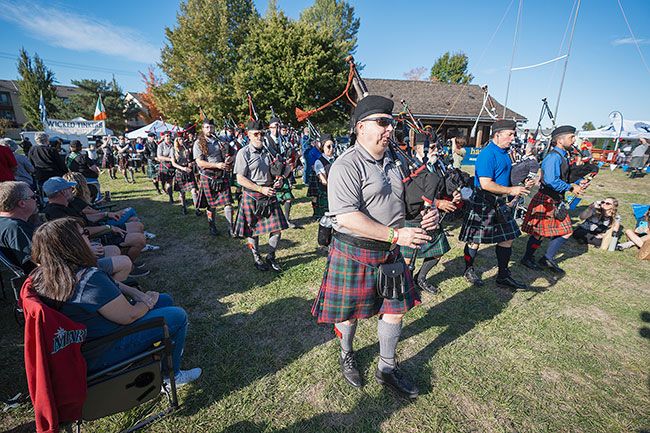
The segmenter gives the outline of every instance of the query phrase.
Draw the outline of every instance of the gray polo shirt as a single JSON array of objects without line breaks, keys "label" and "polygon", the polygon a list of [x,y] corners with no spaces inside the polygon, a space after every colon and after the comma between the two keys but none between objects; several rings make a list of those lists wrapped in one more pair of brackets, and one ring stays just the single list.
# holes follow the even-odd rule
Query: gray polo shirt
[{"label": "gray polo shirt", "polygon": [[264,148],[258,150],[252,145],[248,145],[237,152],[234,168],[234,173],[245,177],[260,186],[272,186],[273,180],[270,171],[270,156]]},{"label": "gray polo shirt", "polygon": [[157,157],[164,157],[171,158],[173,154],[173,144],[168,145],[164,142],[162,142],[158,145],[157,152]]},{"label": "gray polo shirt", "polygon": [[219,144],[216,140],[210,139],[206,140],[208,155],[204,155],[200,148],[199,144],[199,140],[195,140],[193,147],[193,154],[194,160],[200,160],[205,161],[209,163],[218,163],[224,161]]},{"label": "gray polo shirt", "polygon": [[329,216],[333,216],[333,226],[335,230],[347,234],[356,235],[336,223],[336,215],[359,211],[378,223],[395,228],[403,227],[405,215],[404,192],[401,173],[388,153],[384,157],[380,162],[376,160],[358,143],[353,147],[348,149],[333,163],[328,179],[328,190]]}]

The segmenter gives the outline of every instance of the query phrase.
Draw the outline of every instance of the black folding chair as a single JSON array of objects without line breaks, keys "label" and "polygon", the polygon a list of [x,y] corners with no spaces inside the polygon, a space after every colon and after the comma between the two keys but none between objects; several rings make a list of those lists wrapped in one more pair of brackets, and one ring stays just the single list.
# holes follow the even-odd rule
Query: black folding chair
[{"label": "black folding chair", "polygon": [[[19,267],[14,264],[0,251],[0,265],[8,271],[10,284],[14,293],[15,306],[14,309],[14,318],[19,325],[24,325],[24,315],[19,303],[20,290],[24,281],[26,278],[24,271]],[[5,292],[4,281],[0,276],[0,281],[2,281],[2,286],[3,296],[6,300]]]}]

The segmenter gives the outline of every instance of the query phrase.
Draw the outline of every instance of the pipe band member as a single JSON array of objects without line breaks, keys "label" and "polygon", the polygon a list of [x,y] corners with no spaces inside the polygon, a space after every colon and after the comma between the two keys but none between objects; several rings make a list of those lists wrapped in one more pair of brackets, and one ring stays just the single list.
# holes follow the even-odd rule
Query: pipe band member
[{"label": "pipe band member", "polygon": [[[403,178],[400,170],[387,150],[395,122],[392,116],[393,102],[383,96],[371,95],[361,100],[355,108],[352,119],[356,144],[344,152],[333,164],[328,179],[329,216],[333,219],[334,232],[321,287],[312,308],[312,313],[319,323],[332,323],[342,345],[339,361],[344,379],[355,388],[363,385],[354,355],[353,342],[358,319],[364,319],[379,315],[378,330],[380,356],[375,376],[378,382],[409,398],[417,398],[419,391],[399,366],[396,357],[396,349],[401,331],[403,314],[421,302],[398,246],[416,247],[431,239],[424,229],[435,229],[435,220],[428,216],[423,219],[422,227],[403,228],[405,213]],[[399,296],[383,297],[378,293],[378,266],[389,263],[403,264],[403,282]]]},{"label": "pipe band member", "polygon": [[310,171],[308,191],[307,196],[312,198],[313,217],[319,219],[325,215],[328,210],[327,181],[332,164],[335,158],[334,153],[334,144],[333,137],[329,134],[321,134],[319,146],[322,146],[322,153],[314,163]]},{"label": "pipe band member", "polygon": [[[571,218],[567,212],[557,211],[564,201],[564,195],[568,191],[578,194],[582,193],[586,184],[579,185],[570,183],[569,151],[576,141],[576,128],[568,125],[555,128],[552,132],[551,139],[552,149],[543,160],[541,165],[543,176],[541,182],[541,187],[530,203],[521,228],[523,232],[530,234],[524,255],[521,260],[522,264],[532,270],[548,269],[557,274],[565,274],[555,261],[554,257],[573,232]],[[542,243],[542,238],[549,238],[550,242],[544,255],[540,258],[537,264],[534,259],[535,253]]]},{"label": "pipe band member", "polygon": [[158,163],[158,179],[169,196],[169,203],[173,205],[173,185],[175,173],[175,170],[172,164],[172,158],[174,150],[173,145],[171,132],[167,131],[163,133],[163,141],[157,146],[156,160]]},{"label": "pipe band member", "polygon": [[497,120],[492,126],[492,133],[490,142],[479,154],[476,160],[474,190],[469,207],[465,215],[459,238],[465,243],[464,256],[466,268],[464,275],[468,282],[477,285],[483,285],[483,281],[474,268],[474,263],[480,244],[497,244],[495,249],[498,263],[497,285],[515,290],[527,288],[525,284],[512,278],[509,268],[509,262],[512,252],[512,243],[521,233],[514,218],[514,209],[506,205],[509,196],[518,196],[528,194],[527,186],[511,186],[511,171],[512,165],[508,152],[509,147],[515,136],[516,122],[512,120]]},{"label": "pipe band member", "polygon": [[232,199],[230,185],[230,179],[234,160],[234,156],[228,145],[220,141],[215,134],[214,120],[207,119],[203,122],[202,130],[194,144],[193,149],[194,160],[199,168],[200,177],[199,198],[198,197],[199,207],[205,207],[211,235],[216,236],[218,233],[215,222],[216,208],[220,206],[224,206],[224,215],[227,222],[229,235],[234,237]]},{"label": "pipe band member", "polygon": [[[271,171],[271,165],[273,157],[264,146],[262,137],[264,126],[262,121],[255,120],[248,123],[247,127],[250,143],[237,153],[234,169],[238,183],[242,186],[243,191],[234,231],[236,236],[247,238],[248,246],[253,254],[255,265],[258,270],[265,271],[272,269],[276,272],[281,272],[282,268],[276,260],[276,253],[281,235],[281,231],[288,228],[288,224],[276,197],[276,186]],[[259,251],[259,235],[269,233],[269,252],[264,261],[261,257]]]},{"label": "pipe band member", "polygon": [[281,124],[280,119],[276,117],[272,117],[269,121],[269,132],[266,134],[265,139],[268,147],[271,152],[284,163],[281,183],[276,189],[276,195],[278,200],[283,206],[286,219],[290,228],[295,228],[296,226],[290,219],[290,213],[292,202],[294,199],[290,180],[293,170],[291,163],[293,159],[293,149],[289,141],[288,130],[287,126]]},{"label": "pipe band member", "polygon": [[156,140],[156,134],[153,132],[148,132],[147,139],[144,145],[143,154],[146,160],[147,168],[147,177],[152,180],[152,182],[158,194],[162,193],[159,186],[158,175],[158,165],[156,159],[158,144]]},{"label": "pipe band member", "polygon": [[174,149],[171,162],[175,170],[174,185],[174,189],[179,192],[183,215],[187,215],[187,206],[185,193],[190,191],[195,207],[197,194],[196,181],[193,169],[192,153],[185,145],[182,137],[179,136],[174,139]]}]

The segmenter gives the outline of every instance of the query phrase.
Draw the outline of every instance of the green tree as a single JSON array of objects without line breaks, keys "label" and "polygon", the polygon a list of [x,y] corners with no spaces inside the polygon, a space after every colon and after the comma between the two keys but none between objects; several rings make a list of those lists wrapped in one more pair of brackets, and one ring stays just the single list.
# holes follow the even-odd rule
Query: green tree
[{"label": "green tree", "polygon": [[68,118],[72,118],[80,116],[89,119],[93,118],[98,96],[100,94],[107,114],[106,126],[116,132],[124,132],[126,125],[126,120],[135,117],[140,109],[132,102],[127,103],[125,99],[125,94],[113,76],[112,81],[87,79],[77,80],[72,80],[72,84],[79,88],[81,92],[71,95],[64,105],[63,103],[60,111],[63,117]]},{"label": "green tree", "polygon": [[360,23],[360,20],[355,16],[354,9],[347,1],[341,0],[315,0],[314,4],[302,12],[299,20],[318,29],[331,31],[335,39],[343,44],[342,49],[350,53],[354,53],[357,47],[357,35]]},{"label": "green tree", "polygon": [[20,102],[27,120],[24,126],[30,128],[41,130],[42,126],[40,119],[39,103],[40,99],[40,94],[42,91],[48,117],[53,117],[57,112],[57,99],[55,83],[55,75],[51,70],[47,68],[41,58],[36,53],[31,59],[25,48],[20,49],[17,67],[20,78],[18,82]]},{"label": "green tree", "polygon": [[188,0],[180,4],[176,27],[165,29],[167,41],[161,52],[161,62],[159,66],[169,80],[153,89],[153,94],[159,109],[172,121],[181,122],[191,117],[198,118],[198,107],[202,108],[208,116],[217,118],[234,109],[237,104],[233,97],[233,75],[239,60],[238,48],[244,41],[248,32],[248,21],[258,15],[251,0]]},{"label": "green tree", "polygon": [[450,52],[447,52],[438,58],[431,69],[430,78],[433,81],[438,81],[446,83],[467,84],[473,80],[473,75],[467,72],[468,68],[468,59],[467,55],[461,52],[451,54]]},{"label": "green tree", "polygon": [[582,126],[582,130],[587,131],[591,131],[596,129],[594,125],[591,121],[587,121],[589,122],[585,122]]},{"label": "green tree", "polygon": [[[245,42],[240,48],[240,58],[234,78],[236,96],[241,101],[240,112],[248,112],[245,96],[247,90],[251,91],[260,115],[264,120],[268,120],[270,114],[269,106],[272,106],[285,122],[295,123],[295,107],[310,109],[322,105],[340,94],[346,83],[348,68],[344,59],[348,53],[329,31],[318,29],[302,21],[291,21],[271,3],[265,16],[256,19]],[[349,109],[342,100],[314,116],[315,122],[336,124],[339,128]]]}]

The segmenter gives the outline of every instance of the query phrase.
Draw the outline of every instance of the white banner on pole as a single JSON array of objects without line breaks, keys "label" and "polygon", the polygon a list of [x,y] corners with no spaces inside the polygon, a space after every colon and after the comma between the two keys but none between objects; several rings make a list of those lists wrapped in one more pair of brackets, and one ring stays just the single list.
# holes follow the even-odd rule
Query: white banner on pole
[{"label": "white banner on pole", "polygon": [[105,121],[66,120],[50,119],[46,119],[44,126],[45,132],[51,136],[56,135],[67,135],[90,136],[102,136],[106,135]]}]

